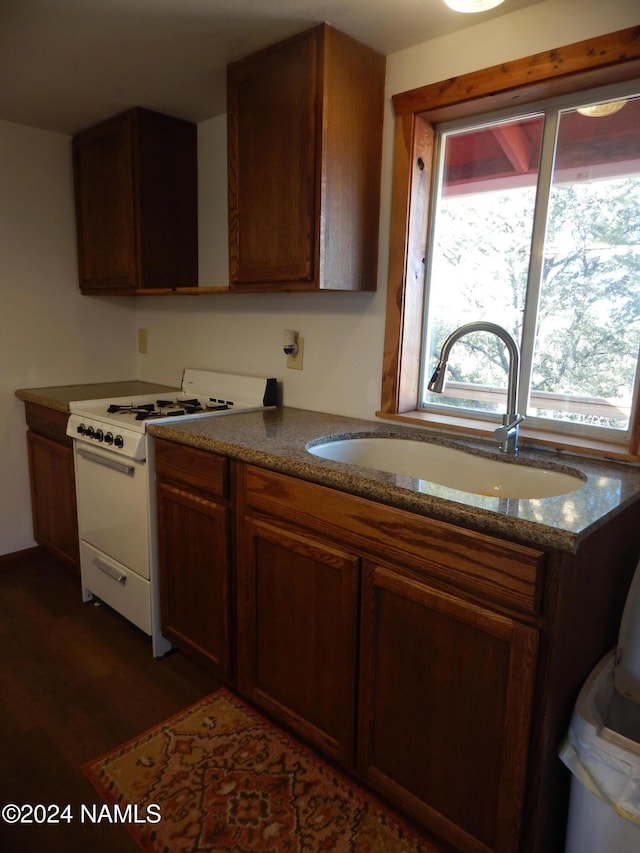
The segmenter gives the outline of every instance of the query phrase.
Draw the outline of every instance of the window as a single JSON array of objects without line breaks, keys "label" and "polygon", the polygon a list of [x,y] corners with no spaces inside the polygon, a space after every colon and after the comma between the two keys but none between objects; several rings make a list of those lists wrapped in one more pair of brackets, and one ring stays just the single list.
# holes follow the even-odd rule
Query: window
[{"label": "window", "polygon": [[480,320],[496,322],[510,333],[521,349],[521,369],[517,410],[547,429],[597,435],[604,433],[613,441],[629,439],[640,338],[640,98],[626,91],[591,108],[580,106],[597,93],[574,95],[572,107],[548,105],[542,110],[457,128],[437,128],[436,194],[432,210],[433,225],[428,254],[420,409],[437,411],[457,409],[459,413],[504,413],[506,405],[506,364],[504,346],[495,336],[480,331],[464,337],[452,350],[448,364],[449,380],[444,394],[429,393],[426,385],[446,336],[465,323]]},{"label": "window", "polygon": [[[534,57],[396,96],[396,142],[392,212],[390,270],[381,415],[489,433],[506,407],[505,347],[492,335],[477,332],[462,339],[452,348],[444,395],[430,393],[426,386],[446,335],[464,323],[479,319],[498,323],[514,336],[522,352],[518,411],[527,415],[524,433],[558,446],[604,448],[614,442],[613,456],[636,455],[638,446],[635,407],[640,330],[640,114],[638,44],[628,50],[633,31],[625,31]],[[621,100],[618,111],[598,118],[578,112],[584,104]],[[567,79],[558,72],[564,64],[584,71]],[[466,92],[478,92],[478,101],[468,102]],[[532,81],[532,67],[540,77]]]}]

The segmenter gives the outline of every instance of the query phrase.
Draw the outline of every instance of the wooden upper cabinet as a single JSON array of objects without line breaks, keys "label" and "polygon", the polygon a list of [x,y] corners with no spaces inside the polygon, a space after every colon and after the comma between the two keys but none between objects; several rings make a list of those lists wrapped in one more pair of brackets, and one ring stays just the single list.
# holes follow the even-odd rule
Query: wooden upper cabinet
[{"label": "wooden upper cabinet", "polygon": [[230,288],[238,290],[376,290],[385,58],[325,24],[230,65],[227,74]]},{"label": "wooden upper cabinet", "polygon": [[139,108],[135,108],[76,135],[72,142],[80,287],[83,292],[131,294],[138,290],[192,287],[197,285],[197,140],[195,124]]}]

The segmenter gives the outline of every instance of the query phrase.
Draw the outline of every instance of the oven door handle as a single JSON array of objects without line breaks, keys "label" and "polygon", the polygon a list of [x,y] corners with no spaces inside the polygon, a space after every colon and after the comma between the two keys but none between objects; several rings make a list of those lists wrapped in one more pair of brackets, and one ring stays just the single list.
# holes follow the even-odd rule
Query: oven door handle
[{"label": "oven door handle", "polygon": [[99,558],[94,558],[93,563],[97,569],[112,578],[117,582],[123,585],[125,584],[127,579],[126,575]]},{"label": "oven door handle", "polygon": [[133,476],[135,471],[135,466],[125,463],[113,458],[96,454],[81,447],[77,447],[75,452],[86,459],[115,470],[126,475]]}]

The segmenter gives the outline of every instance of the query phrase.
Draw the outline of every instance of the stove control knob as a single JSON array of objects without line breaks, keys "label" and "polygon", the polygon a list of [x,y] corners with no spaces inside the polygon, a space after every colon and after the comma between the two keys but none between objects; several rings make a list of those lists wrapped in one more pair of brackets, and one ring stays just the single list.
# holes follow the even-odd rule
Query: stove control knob
[{"label": "stove control knob", "polygon": [[124,444],[124,440],[122,436],[123,435],[116,435],[113,441],[114,446],[118,448],[122,448]]},{"label": "stove control knob", "polygon": [[85,433],[86,437],[90,438],[94,438],[95,432],[94,427],[90,426],[86,428]]},{"label": "stove control knob", "polygon": [[77,433],[81,435],[84,435],[86,431],[86,427],[84,423],[80,423],[77,427]]},{"label": "stove control knob", "polygon": [[98,428],[95,433],[95,439],[101,443],[104,439],[104,434],[102,429]]},{"label": "stove control knob", "polygon": [[107,432],[104,436],[104,443],[109,445],[113,444],[114,440],[113,434],[111,432]]}]

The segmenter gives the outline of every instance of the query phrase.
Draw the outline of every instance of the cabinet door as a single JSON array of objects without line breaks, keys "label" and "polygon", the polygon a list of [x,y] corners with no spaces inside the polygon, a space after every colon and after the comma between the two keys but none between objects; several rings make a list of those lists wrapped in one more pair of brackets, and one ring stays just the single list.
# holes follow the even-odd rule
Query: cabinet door
[{"label": "cabinet door", "polygon": [[367,565],[364,570],[361,648],[361,683],[359,721],[358,772],[373,786],[461,851],[517,851],[525,777],[530,715],[538,632],[509,618],[435,590],[420,581],[380,565]]},{"label": "cabinet door", "polygon": [[73,455],[71,447],[28,430],[27,435],[34,535],[35,540],[55,556],[77,571],[79,570],[77,520]]},{"label": "cabinet door", "polygon": [[230,67],[228,77],[229,225],[230,255],[230,277],[232,285],[263,283],[289,283],[310,282],[314,275],[316,244],[315,211],[316,189],[316,124],[318,35],[316,31]]},{"label": "cabinet door", "polygon": [[157,501],[161,627],[164,635],[178,646],[226,680],[230,672],[229,604],[229,508],[219,505],[207,498],[181,489],[176,485],[159,480],[157,484]]},{"label": "cabinet door", "polygon": [[356,556],[287,526],[249,519],[245,523],[238,579],[238,687],[245,695],[347,766],[353,766],[353,745],[355,717],[356,639],[359,561]]},{"label": "cabinet door", "polygon": [[140,289],[170,290],[197,285],[197,130],[195,124],[140,108],[134,108],[75,136],[73,140],[73,154],[80,285],[83,292],[110,292],[129,295]]},{"label": "cabinet door", "polygon": [[73,148],[76,203],[76,219],[80,281],[82,290],[104,290],[136,287],[138,283],[136,214],[134,204],[133,123],[131,115],[124,115],[74,137]]}]

